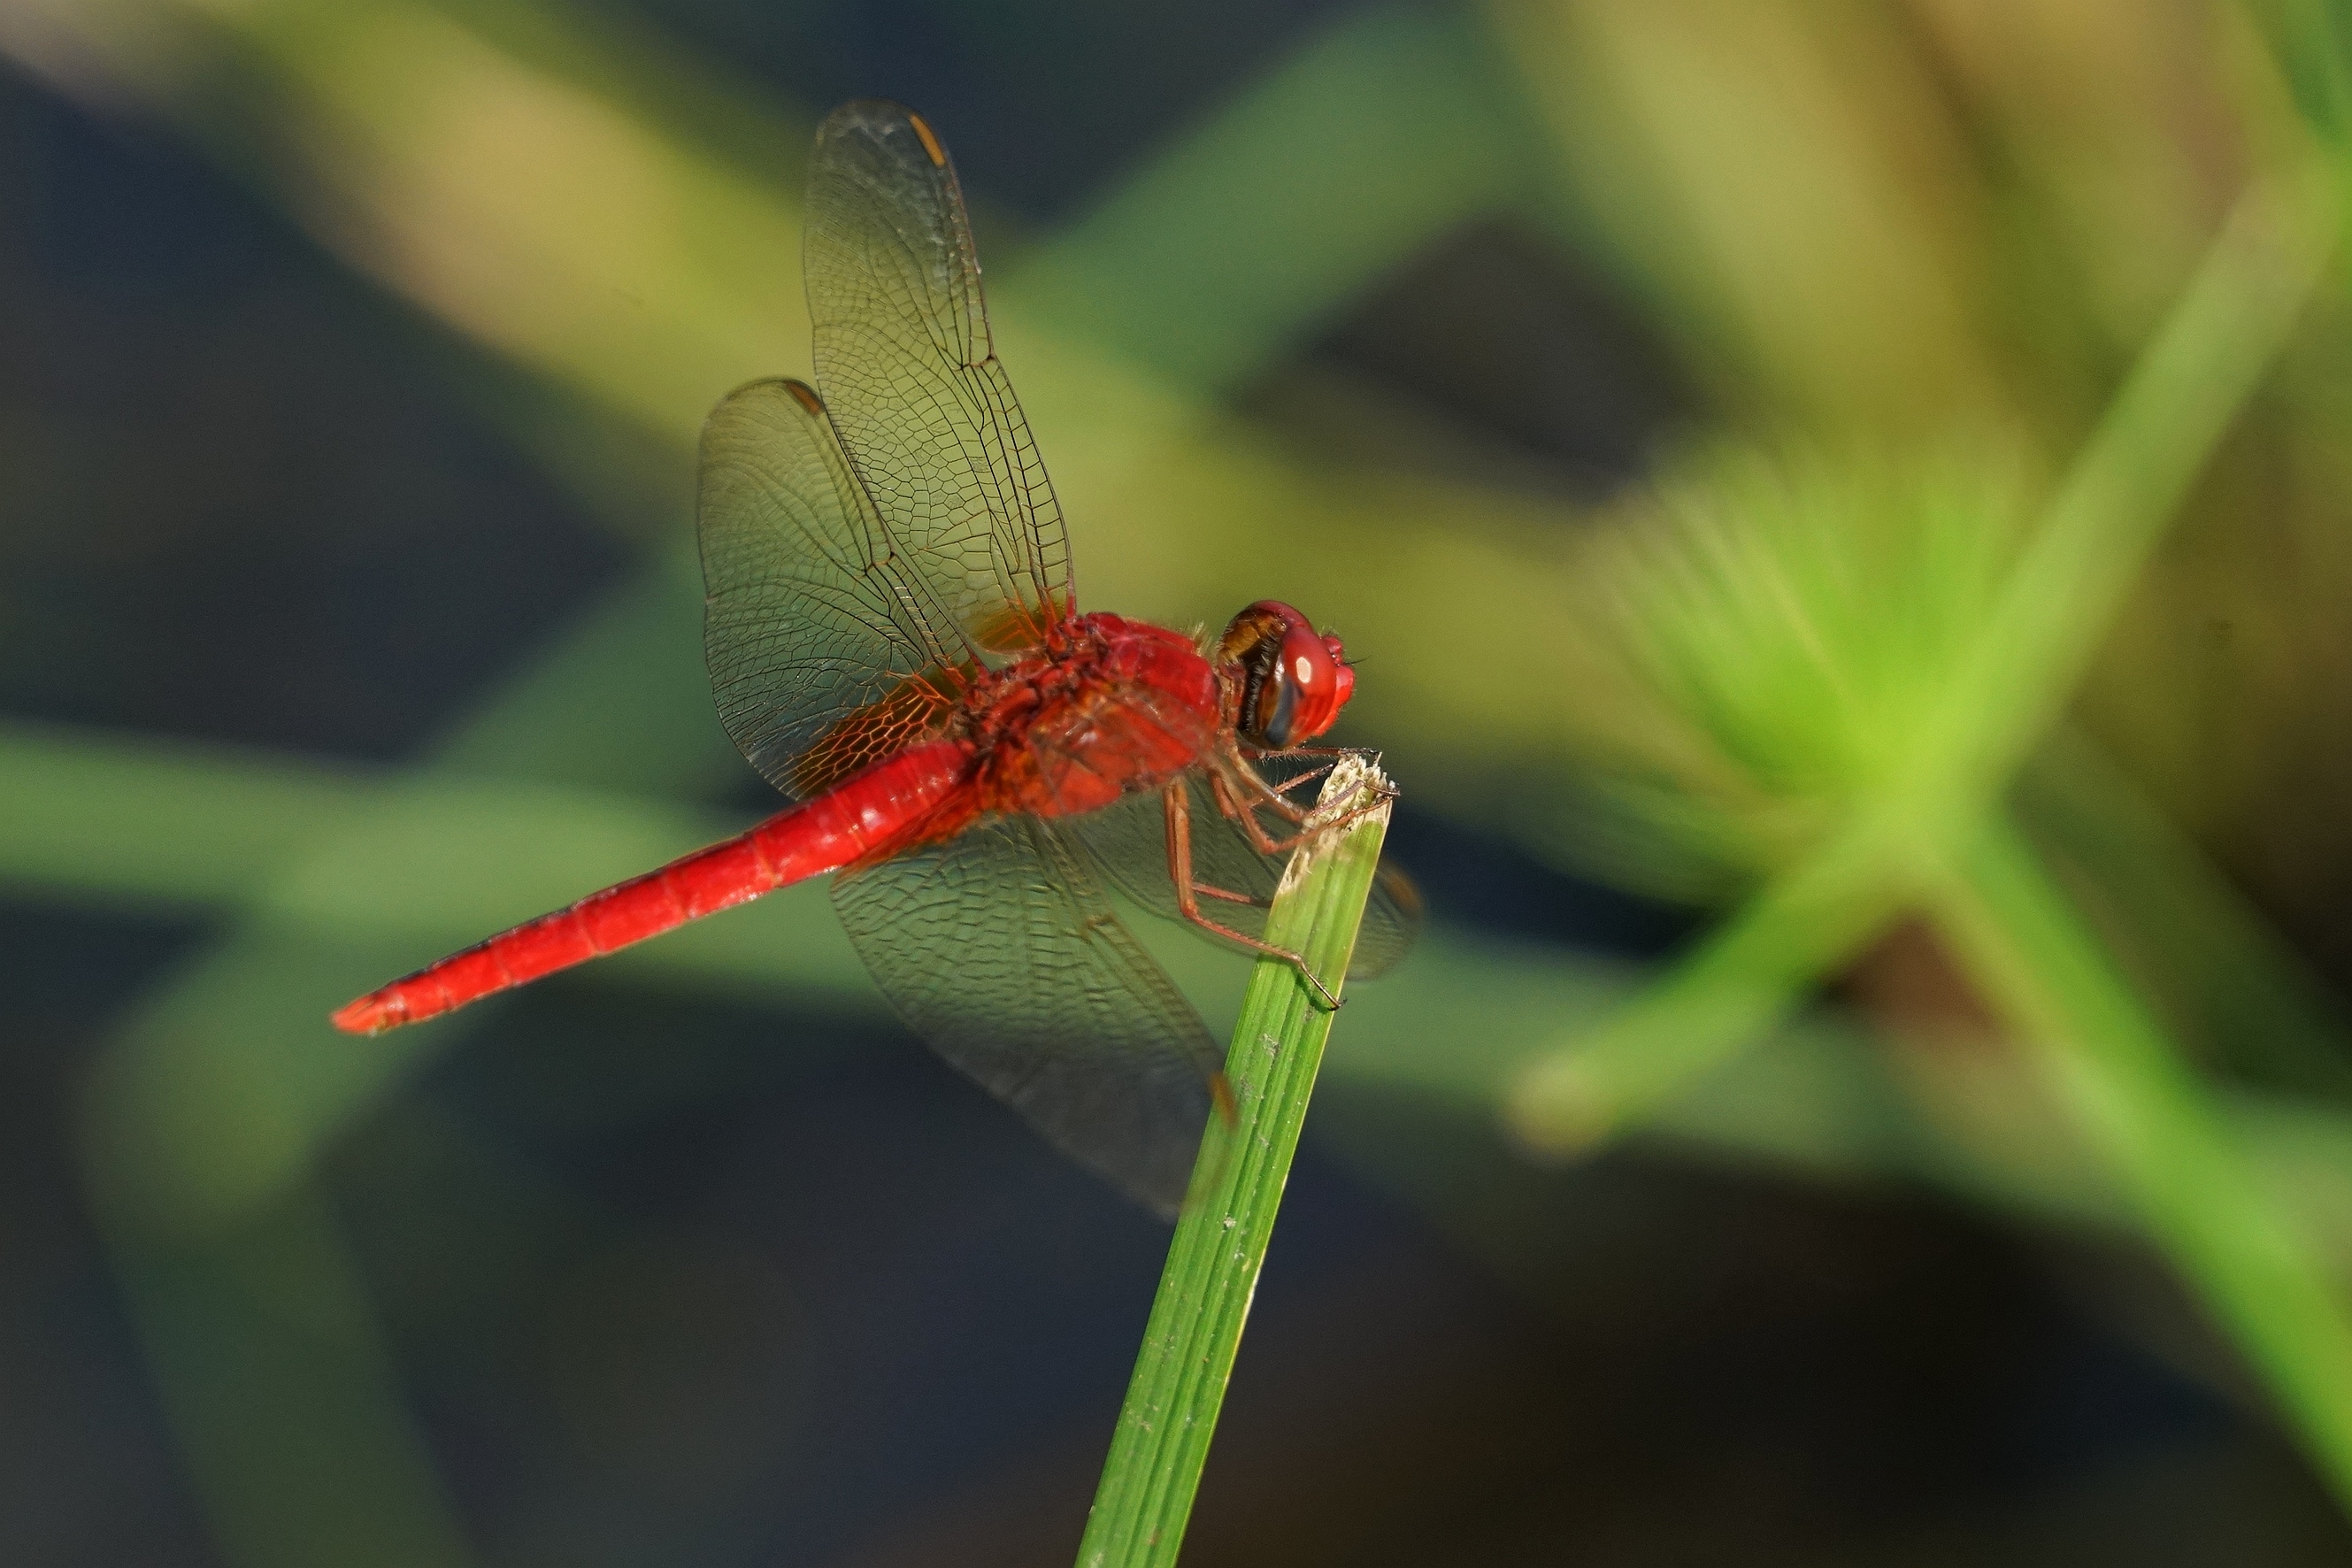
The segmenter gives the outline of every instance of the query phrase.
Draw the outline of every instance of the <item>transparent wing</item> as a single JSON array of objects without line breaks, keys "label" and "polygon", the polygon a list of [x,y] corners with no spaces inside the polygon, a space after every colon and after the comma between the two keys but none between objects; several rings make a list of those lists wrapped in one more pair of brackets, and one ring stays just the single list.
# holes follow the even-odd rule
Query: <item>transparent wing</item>
[{"label": "transparent wing", "polygon": [[998,656],[1034,644],[1045,621],[1072,611],[1069,559],[1059,510],[1009,380],[994,357],[969,226],[953,168],[930,128],[901,105],[866,100],[838,108],[818,130],[803,245],[818,385],[856,468],[898,550],[943,619],[961,628],[975,653]]},{"label": "transparent wing", "polygon": [[925,734],[945,714],[948,683],[935,678],[941,666],[962,658],[955,628],[935,624],[896,560],[814,391],[795,381],[768,380],[750,384],[723,398],[705,423],[700,449],[698,523],[706,587],[705,651],[722,724],[749,761],[777,787],[803,796]]},{"label": "transparent wing", "polygon": [[832,897],[855,946],[898,1014],[941,1056],[1011,1105],[1057,1147],[1165,1215],[1180,1207],[1212,1100],[1209,1085],[1222,1060],[1200,1017],[1115,915],[1079,849],[1049,823],[1015,816],[835,879]]},{"label": "transparent wing", "polygon": [[[1204,897],[1199,903],[1203,916],[1253,937],[1262,939],[1267,907],[1286,863],[1286,855],[1261,855],[1239,826],[1220,814],[1206,782],[1197,777],[1189,782],[1194,881],[1247,896],[1248,904]],[[1152,913],[1181,921],[1174,895],[1160,800],[1157,794],[1129,797],[1099,811],[1071,819],[1071,826],[1107,877],[1128,897]],[[1349,979],[1374,979],[1400,963],[1417,937],[1424,914],[1419,889],[1402,871],[1384,862],[1376,878],[1349,969]],[[1278,837],[1289,830],[1268,826]]]}]

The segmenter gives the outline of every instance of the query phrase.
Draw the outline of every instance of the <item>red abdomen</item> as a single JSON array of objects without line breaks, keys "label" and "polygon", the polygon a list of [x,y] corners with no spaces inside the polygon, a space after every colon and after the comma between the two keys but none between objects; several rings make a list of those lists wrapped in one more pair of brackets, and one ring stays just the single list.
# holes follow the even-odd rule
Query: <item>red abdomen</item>
[{"label": "red abdomen", "polygon": [[959,741],[919,745],[856,774],[826,794],[784,811],[741,835],[499,934],[356,1000],[332,1016],[337,1028],[369,1035],[452,1010],[474,1000],[604,954],[793,883],[881,853],[925,832],[941,816],[968,822],[971,809],[956,810],[959,791],[969,796],[971,748]]}]

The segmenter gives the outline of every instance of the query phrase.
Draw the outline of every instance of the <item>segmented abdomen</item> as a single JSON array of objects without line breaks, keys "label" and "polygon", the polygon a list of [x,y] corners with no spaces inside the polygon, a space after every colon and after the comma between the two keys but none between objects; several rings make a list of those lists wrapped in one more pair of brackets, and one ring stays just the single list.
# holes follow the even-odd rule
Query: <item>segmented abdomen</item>
[{"label": "segmented abdomen", "polygon": [[767,892],[879,854],[924,836],[923,828],[969,784],[971,749],[961,742],[939,742],[912,749],[847,779],[833,791],[784,811],[744,833],[500,933],[362,997],[332,1016],[337,1028],[372,1035],[453,1010],[475,1000],[604,954]]}]

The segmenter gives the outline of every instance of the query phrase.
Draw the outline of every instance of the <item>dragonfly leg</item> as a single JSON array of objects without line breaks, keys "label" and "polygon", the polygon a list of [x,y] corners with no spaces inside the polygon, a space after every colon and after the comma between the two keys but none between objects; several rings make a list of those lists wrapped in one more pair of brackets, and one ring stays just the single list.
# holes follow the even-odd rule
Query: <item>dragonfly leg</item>
[{"label": "dragonfly leg", "polygon": [[1253,768],[1243,763],[1239,770],[1255,801],[1244,807],[1238,792],[1228,784],[1219,799],[1220,810],[1255,828],[1255,809],[1269,809],[1291,822],[1303,824],[1311,813],[1311,807],[1291,800],[1278,789],[1269,784]]},{"label": "dragonfly leg", "polygon": [[1243,824],[1255,847],[1265,855],[1279,855],[1293,849],[1314,833],[1345,826],[1381,808],[1390,797],[1384,796],[1368,805],[1357,807],[1339,816],[1282,837],[1265,835],[1262,826],[1252,818]]},{"label": "dragonfly leg", "polygon": [[[1308,781],[1326,775],[1339,759],[1352,756],[1377,758],[1379,754],[1364,748],[1295,748],[1284,754],[1329,756],[1335,761],[1309,770],[1277,785],[1269,784],[1252,763],[1237,752],[1228,758],[1228,768],[1218,770],[1212,779],[1228,786],[1219,796],[1220,808],[1230,816],[1235,816],[1231,781],[1219,776],[1229,771],[1237,777],[1259,804],[1295,823],[1305,824],[1314,808],[1288,799],[1288,793]],[[1381,798],[1395,799],[1398,792],[1390,787],[1380,791]]]},{"label": "dragonfly leg", "polygon": [[1244,764],[1241,771],[1267,797],[1258,804],[1269,806],[1302,827],[1298,831],[1280,839],[1269,835],[1255,816],[1256,805],[1243,803],[1220,771],[1210,773],[1212,791],[1222,813],[1240,826],[1254,848],[1263,855],[1278,855],[1292,849],[1312,831],[1346,826],[1398,796],[1393,789],[1380,790],[1372,802],[1309,829],[1304,826],[1312,812],[1286,799]]},{"label": "dragonfly leg", "polygon": [[1276,795],[1286,795],[1303,785],[1326,775],[1336,763],[1327,763],[1306,771],[1276,785],[1271,786]]},{"label": "dragonfly leg", "polygon": [[[1236,789],[1217,774],[1211,774],[1213,792],[1222,813],[1243,827],[1253,844],[1261,853],[1275,854],[1294,847],[1306,834],[1302,831],[1279,839],[1268,836],[1255,816],[1256,809],[1269,809],[1303,828],[1311,820],[1315,808],[1291,801],[1281,793],[1301,781],[1293,781],[1279,786],[1271,785],[1244,764],[1241,772],[1259,798],[1255,802],[1244,804]],[[1318,826],[1342,826],[1377,806],[1380,801],[1398,798],[1394,789],[1382,789],[1371,805],[1362,806]]]},{"label": "dragonfly leg", "polygon": [[1208,775],[1212,795],[1221,815],[1243,827],[1255,847],[1265,837],[1262,826],[1255,821],[1255,813],[1260,806],[1269,805],[1294,821],[1304,821],[1306,811],[1275,793],[1255,772],[1243,763],[1239,770],[1265,798],[1254,804],[1244,804],[1235,785],[1222,768],[1212,770]]},{"label": "dragonfly leg", "polygon": [[1303,954],[1260,941],[1207,918],[1200,911],[1199,894],[1253,903],[1256,900],[1196,884],[1192,877],[1189,803],[1185,783],[1180,779],[1163,790],[1163,807],[1171,879],[1181,916],[1190,923],[1259,954],[1290,963],[1330,1011],[1337,1011],[1342,1004],[1307,963]]}]

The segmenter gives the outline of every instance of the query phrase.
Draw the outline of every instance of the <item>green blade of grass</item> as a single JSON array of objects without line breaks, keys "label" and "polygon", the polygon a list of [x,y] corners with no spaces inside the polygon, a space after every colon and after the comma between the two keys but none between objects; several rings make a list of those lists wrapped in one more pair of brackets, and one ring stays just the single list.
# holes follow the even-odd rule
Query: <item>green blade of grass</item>
[{"label": "green blade of grass", "polygon": [[[1175,1563],[1334,1016],[1312,998],[1306,982],[1289,963],[1265,958],[1255,965],[1225,1068],[1236,1100],[1234,1126],[1213,1119],[1175,1234],[1078,1555],[1082,1568],[1132,1568]],[[1295,854],[1269,913],[1265,940],[1298,953],[1335,989],[1347,971],[1389,820],[1386,780],[1371,764],[1349,757],[1334,769],[1317,806],[1322,818],[1369,806],[1349,824],[1312,838]]]},{"label": "green blade of grass", "polygon": [[2352,1506],[2352,1326],[2319,1253],[2222,1123],[2211,1097],[2006,816],[1994,812],[1953,854],[1927,899],[1930,914],[1976,984],[2016,1029],[2055,1095],[2105,1158],[2146,1224],[2300,1429],[2307,1452],[2340,1500]]}]

